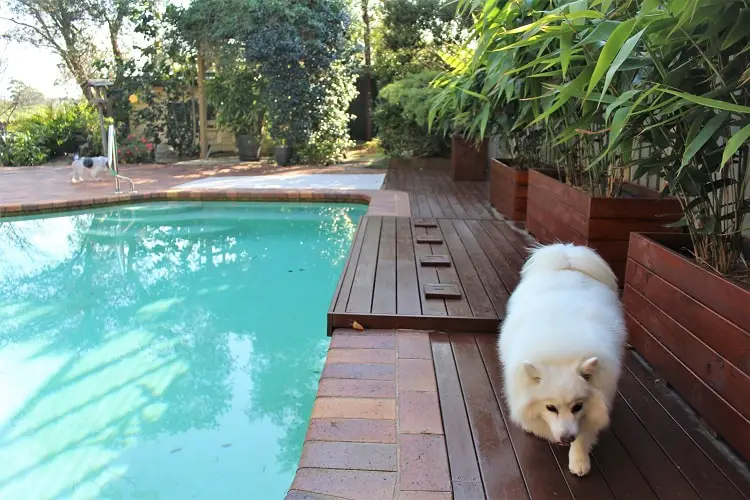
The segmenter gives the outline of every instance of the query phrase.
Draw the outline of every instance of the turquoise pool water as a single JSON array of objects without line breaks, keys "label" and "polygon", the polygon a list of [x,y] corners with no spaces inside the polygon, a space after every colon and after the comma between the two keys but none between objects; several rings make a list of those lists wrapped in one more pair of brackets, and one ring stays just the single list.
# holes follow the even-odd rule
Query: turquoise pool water
[{"label": "turquoise pool water", "polygon": [[164,203],[115,207],[29,219],[0,219],[0,499],[37,500],[56,498],[87,499],[282,499],[296,470],[328,342],[325,332],[326,311],[364,206],[331,204],[229,203]]}]

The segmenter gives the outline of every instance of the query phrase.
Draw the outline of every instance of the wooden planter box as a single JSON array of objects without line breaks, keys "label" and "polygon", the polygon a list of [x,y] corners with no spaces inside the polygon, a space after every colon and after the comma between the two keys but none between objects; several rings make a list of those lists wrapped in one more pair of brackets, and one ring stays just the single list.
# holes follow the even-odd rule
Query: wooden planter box
[{"label": "wooden planter box", "polygon": [[661,378],[671,385],[697,412],[705,422],[746,460],[750,460],[750,288],[738,285],[698,265],[679,251],[683,248],[691,248],[688,236],[683,234],[631,234],[623,299],[631,344],[655,369]]},{"label": "wooden planter box", "polygon": [[[490,162],[490,203],[495,209],[509,220],[517,222],[525,222],[526,218],[528,187],[529,170],[522,170],[511,165],[513,160],[508,160],[492,158]],[[557,171],[553,168],[539,169],[553,177],[557,177]]]},{"label": "wooden planter box", "polygon": [[454,181],[485,181],[487,178],[488,154],[488,141],[484,139],[478,150],[474,143],[457,136],[452,137],[452,175]]},{"label": "wooden planter box", "polygon": [[675,198],[661,198],[656,191],[631,183],[626,183],[625,190],[628,196],[619,198],[594,197],[582,190],[567,185],[539,171],[531,170],[529,174],[526,229],[542,243],[569,242],[588,246],[596,250],[610,264],[621,284],[624,277],[630,232],[682,232],[677,228],[668,228],[664,225],[681,219],[681,207]]}]

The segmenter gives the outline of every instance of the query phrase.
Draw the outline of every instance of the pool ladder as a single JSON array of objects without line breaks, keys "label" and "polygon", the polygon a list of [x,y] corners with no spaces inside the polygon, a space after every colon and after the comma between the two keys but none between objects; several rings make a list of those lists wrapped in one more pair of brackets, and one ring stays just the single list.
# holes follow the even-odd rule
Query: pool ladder
[{"label": "pool ladder", "polygon": [[118,152],[116,136],[116,131],[114,125],[110,125],[108,132],[108,162],[110,171],[115,180],[115,194],[121,194],[120,181],[124,180],[130,183],[130,193],[136,193],[134,182],[131,178],[119,174],[118,165]]}]

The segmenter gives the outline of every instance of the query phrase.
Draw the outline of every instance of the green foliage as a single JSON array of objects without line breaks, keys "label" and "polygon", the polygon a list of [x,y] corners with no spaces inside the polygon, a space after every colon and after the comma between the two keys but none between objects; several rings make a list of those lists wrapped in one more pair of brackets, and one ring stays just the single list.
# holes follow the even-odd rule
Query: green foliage
[{"label": "green foliage", "polygon": [[351,68],[342,63],[334,63],[314,86],[320,94],[321,98],[315,102],[313,112],[317,126],[312,129],[304,144],[299,149],[299,154],[309,162],[315,164],[329,164],[343,159],[347,150],[355,145],[349,137],[348,123],[353,117],[347,113],[350,102],[355,98],[357,93]]},{"label": "green foliage", "polygon": [[207,83],[207,97],[209,101],[217,110],[217,125],[228,128],[236,134],[260,136],[266,107],[262,101],[263,93],[263,82],[259,73],[255,68],[240,61],[234,60],[220,67],[215,77]]},{"label": "green foliage", "polygon": [[7,166],[29,166],[41,164],[49,158],[46,152],[29,133],[21,132],[11,132],[6,134],[0,135],[0,165]]},{"label": "green foliage", "polygon": [[346,110],[353,95],[354,72],[350,62],[352,47],[349,38],[350,17],[345,3],[340,0],[312,0],[308,2],[293,2],[286,0],[270,0],[251,2],[248,22],[253,28],[246,37],[246,58],[257,65],[265,83],[271,135],[282,144],[293,146],[310,160],[325,163],[337,160],[348,143],[347,125],[349,120]]},{"label": "green foliage", "polygon": [[433,70],[409,75],[405,78],[392,83],[383,88],[380,93],[380,99],[374,115],[374,121],[377,128],[380,145],[387,155],[398,157],[420,157],[443,156],[449,149],[449,144],[446,138],[441,134],[429,131],[427,121],[430,108],[430,98],[438,92],[429,85],[438,73]]},{"label": "green foliage", "polygon": [[390,0],[382,3],[380,15],[382,22],[374,34],[374,49],[375,55],[374,70],[379,83],[383,86],[410,74],[430,70],[448,69],[441,57],[441,53],[448,48],[460,45],[466,36],[466,31],[471,25],[471,17],[465,14],[457,16],[454,3],[446,0]]},{"label": "green foliage", "polygon": [[20,117],[9,125],[7,134],[3,138],[2,165],[36,165],[54,157],[76,153],[92,155],[101,153],[101,138],[97,111],[85,102],[43,107]]},{"label": "green foliage", "polygon": [[[741,260],[743,222],[750,209],[747,201],[750,109],[750,51],[750,32],[746,28],[750,13],[744,0],[664,0],[660,1],[534,0],[524,2],[493,0],[485,2],[472,32],[476,53],[465,56],[437,81],[441,91],[432,101],[431,121],[440,126],[458,128],[469,137],[482,137],[498,128],[511,139],[522,131],[541,130],[568,182],[597,195],[620,196],[626,171],[633,170],[639,175],[660,174],[683,204],[686,226],[691,233],[697,258],[720,272],[730,272]],[[462,0],[461,7],[478,6],[478,0]],[[643,157],[634,153],[645,148],[648,153]]]}]

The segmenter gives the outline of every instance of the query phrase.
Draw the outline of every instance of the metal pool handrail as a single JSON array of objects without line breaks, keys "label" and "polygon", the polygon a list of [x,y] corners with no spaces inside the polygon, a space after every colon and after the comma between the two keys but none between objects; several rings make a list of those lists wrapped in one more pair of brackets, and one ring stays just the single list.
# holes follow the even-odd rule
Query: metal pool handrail
[{"label": "metal pool handrail", "polygon": [[107,153],[109,168],[111,173],[115,179],[115,194],[121,194],[120,183],[121,179],[130,182],[131,188],[129,193],[136,193],[134,182],[131,178],[119,174],[118,167],[118,152],[116,136],[116,131],[114,125],[110,125],[108,132],[108,149]]}]

